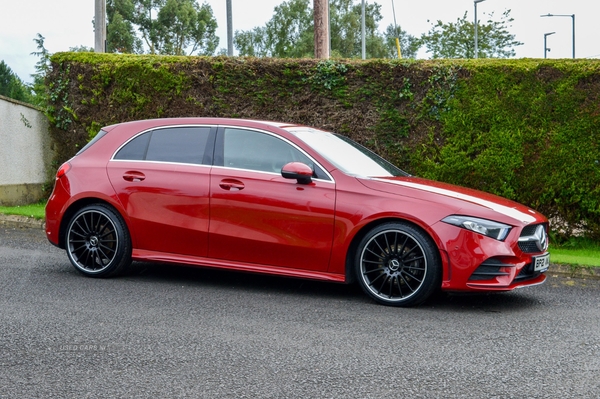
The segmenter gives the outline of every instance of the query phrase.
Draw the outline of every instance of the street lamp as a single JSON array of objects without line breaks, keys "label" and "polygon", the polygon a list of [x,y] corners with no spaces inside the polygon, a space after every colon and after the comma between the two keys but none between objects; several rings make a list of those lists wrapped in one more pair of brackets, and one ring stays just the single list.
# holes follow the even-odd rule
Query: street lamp
[{"label": "street lamp", "polygon": [[545,33],[544,36],[544,57],[546,60],[547,56],[547,52],[551,51],[549,50],[551,49],[547,47],[547,36],[555,34],[555,32],[551,32],[549,33]]},{"label": "street lamp", "polygon": [[551,14],[549,13],[545,15],[541,15],[541,17],[571,17],[572,19],[572,57],[574,60],[575,56],[575,14],[566,15],[564,14]]},{"label": "street lamp", "polygon": [[474,58],[477,59],[478,57],[478,27],[477,8],[477,4],[486,0],[474,0],[474,34],[475,32],[474,41],[474,47],[475,45],[474,54]]}]

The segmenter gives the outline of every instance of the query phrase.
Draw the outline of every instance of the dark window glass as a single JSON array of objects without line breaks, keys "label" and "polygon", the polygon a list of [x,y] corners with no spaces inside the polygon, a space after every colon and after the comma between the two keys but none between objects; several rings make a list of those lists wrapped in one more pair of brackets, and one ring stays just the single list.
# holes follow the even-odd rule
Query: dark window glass
[{"label": "dark window glass", "polygon": [[201,164],[204,154],[210,131],[210,127],[179,127],[177,128],[171,128],[161,129],[153,131],[146,155],[146,160],[153,161],[173,162],[182,163]]},{"label": "dark window glass", "polygon": [[311,167],[313,171],[317,170],[314,177],[323,178],[327,178],[324,172],[305,155],[297,149],[288,143],[276,137],[263,133],[241,129],[227,128],[224,133],[224,166],[235,168],[269,172],[280,173],[283,166],[290,162],[301,162],[306,164]]},{"label": "dark window glass", "polygon": [[78,155],[82,153],[89,148],[99,140],[105,135],[107,134],[107,132],[103,130],[100,130],[93,139],[89,142],[75,154]]},{"label": "dark window glass", "polygon": [[123,148],[121,148],[114,158],[122,160],[144,160],[149,140],[152,133],[148,132],[138,136],[125,145]]},{"label": "dark window glass", "polygon": [[141,135],[132,140],[128,143],[115,155],[115,159],[128,160],[140,160],[170,162],[197,164],[202,164],[203,159],[210,131],[210,127],[178,127],[172,128],[158,129]]}]

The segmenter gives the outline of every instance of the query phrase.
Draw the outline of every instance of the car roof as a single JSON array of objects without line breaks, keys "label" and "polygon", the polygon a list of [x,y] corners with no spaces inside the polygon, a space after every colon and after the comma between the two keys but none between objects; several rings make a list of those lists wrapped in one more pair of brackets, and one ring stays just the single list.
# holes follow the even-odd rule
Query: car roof
[{"label": "car roof", "polygon": [[158,127],[176,125],[193,125],[198,124],[221,125],[239,126],[259,128],[277,127],[275,128],[298,127],[303,126],[292,123],[247,119],[229,118],[194,117],[182,117],[180,118],[166,118],[139,120],[124,122],[106,126],[101,128],[107,132],[121,126],[134,126],[140,129],[148,129],[154,127]]}]

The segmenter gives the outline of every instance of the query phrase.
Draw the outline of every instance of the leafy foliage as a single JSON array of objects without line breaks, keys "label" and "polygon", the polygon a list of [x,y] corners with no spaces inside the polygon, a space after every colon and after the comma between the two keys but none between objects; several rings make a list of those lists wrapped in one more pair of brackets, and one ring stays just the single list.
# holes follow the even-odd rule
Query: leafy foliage
[{"label": "leafy foliage", "polygon": [[107,0],[107,7],[108,24],[107,29],[107,47],[109,52],[130,53],[144,53],[144,43],[151,54],[191,55],[192,54],[213,55],[218,43],[218,38],[216,34],[217,22],[213,15],[211,6],[205,3],[201,7],[196,0]]},{"label": "leafy foliage", "polygon": [[394,25],[390,24],[386,29],[384,36],[385,36],[387,53],[385,58],[398,58],[396,43],[396,38],[399,39],[401,50],[401,57],[405,59],[416,59],[418,51],[422,46],[421,41],[416,37],[407,33],[399,27],[396,28]]},{"label": "leafy foliage", "polygon": [[50,60],[51,55],[44,45],[45,37],[38,33],[34,39],[33,39],[37,46],[38,51],[31,54],[39,57],[39,59],[35,66],[36,73],[31,76],[34,78],[32,89],[34,94],[33,104],[44,107],[48,104],[48,88],[46,84],[46,77],[51,69]]},{"label": "leafy foliage", "polygon": [[[273,16],[264,27],[257,27],[248,31],[235,31],[234,43],[240,55],[285,58],[293,58],[312,57],[314,53],[314,34],[312,0],[288,0],[275,7]],[[362,11],[360,2],[353,0],[331,0],[329,4],[330,12],[331,50],[333,56],[347,58],[361,58],[361,19]],[[367,58],[379,58],[388,57],[396,51],[395,43],[391,48],[384,35],[378,32],[378,24],[381,19],[381,6],[376,3],[366,4],[365,17]]]},{"label": "leafy foliage", "polygon": [[[462,18],[458,18],[456,22],[444,23],[439,20],[432,26],[429,32],[422,35],[420,41],[427,49],[433,58],[474,58],[474,22],[467,21],[467,11]],[[523,44],[515,39],[515,35],[510,33],[509,29],[513,20],[510,16],[510,10],[505,10],[499,21],[493,21],[493,12],[486,23],[478,22],[478,58],[507,58],[515,56],[515,47]]]},{"label": "leafy foliage", "polygon": [[345,81],[344,75],[348,72],[348,68],[345,64],[330,60],[321,60],[316,67],[316,73],[309,78],[316,90],[324,89],[330,91],[337,87],[344,85]]},{"label": "leafy foliage", "polygon": [[29,89],[17,75],[12,70],[3,60],[0,63],[0,95],[24,102],[32,102],[32,97]]},{"label": "leafy foliage", "polygon": [[313,17],[310,0],[288,0],[275,7],[273,17],[267,22],[265,27],[259,27],[249,31],[235,31],[234,44],[241,55],[254,55],[284,58],[300,58],[314,54]]},{"label": "leafy foliage", "polygon": [[52,89],[51,106],[61,118],[51,121],[60,161],[68,159],[102,126],[134,119],[187,116],[236,117],[293,122],[339,132],[366,145],[404,169],[417,175],[484,190],[527,204],[552,218],[553,236],[570,235],[575,231],[600,240],[600,63],[596,60],[453,60],[417,61],[379,59],[366,61],[257,58],[140,56],[86,53],[62,53],[53,55],[48,82]]}]

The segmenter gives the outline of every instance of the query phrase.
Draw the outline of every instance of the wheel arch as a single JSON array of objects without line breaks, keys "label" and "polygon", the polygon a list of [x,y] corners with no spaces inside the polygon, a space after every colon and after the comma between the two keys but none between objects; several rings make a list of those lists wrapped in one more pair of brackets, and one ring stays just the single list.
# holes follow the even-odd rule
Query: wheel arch
[{"label": "wheel arch", "polygon": [[131,231],[127,217],[122,213],[120,209],[110,202],[100,198],[94,197],[84,197],[86,198],[81,198],[70,204],[63,214],[60,225],[59,232],[59,248],[65,249],[66,231],[70,221],[79,210],[89,205],[105,205],[121,216],[125,223],[129,231]]},{"label": "wheel arch", "polygon": [[[409,225],[419,230],[424,234],[431,239],[437,249],[438,255],[442,260],[442,247],[439,238],[435,235],[431,229],[424,228],[421,224],[409,219],[400,217],[385,217],[371,221],[362,226],[354,236],[349,244],[346,252],[345,269],[346,283],[354,283],[356,279],[354,271],[354,265],[356,249],[357,246],[364,237],[374,228],[385,223],[398,222]],[[442,268],[444,264],[442,261]]]}]

